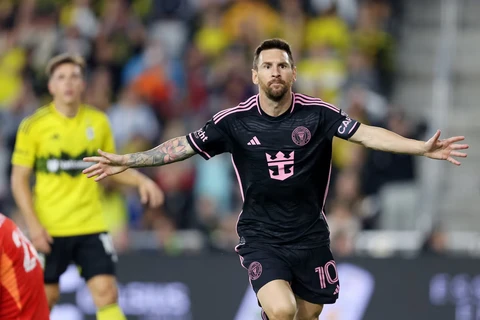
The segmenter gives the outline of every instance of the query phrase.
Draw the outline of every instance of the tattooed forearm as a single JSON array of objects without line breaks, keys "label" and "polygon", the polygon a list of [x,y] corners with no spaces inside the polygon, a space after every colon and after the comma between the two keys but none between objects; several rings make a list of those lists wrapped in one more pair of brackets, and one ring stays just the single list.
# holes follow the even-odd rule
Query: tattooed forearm
[{"label": "tattooed forearm", "polygon": [[138,167],[159,166],[170,163],[181,161],[191,157],[196,153],[189,144],[185,136],[171,139],[150,150],[127,155],[127,166],[134,168]]}]

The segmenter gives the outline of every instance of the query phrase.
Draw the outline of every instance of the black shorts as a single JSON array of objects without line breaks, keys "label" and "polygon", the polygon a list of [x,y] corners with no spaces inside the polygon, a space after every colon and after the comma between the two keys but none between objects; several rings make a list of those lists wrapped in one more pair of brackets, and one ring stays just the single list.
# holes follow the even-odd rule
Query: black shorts
[{"label": "black shorts", "polygon": [[237,250],[243,267],[247,269],[250,282],[256,294],[259,289],[270,281],[280,279],[289,282],[294,293],[303,300],[316,304],[332,304],[338,299],[340,287],[335,261],[329,247],[325,246],[311,249],[292,249],[287,246],[277,247],[267,247],[249,244],[239,246]]},{"label": "black shorts", "polygon": [[115,264],[117,257],[111,237],[107,232],[84,235],[61,237],[53,237],[53,241],[50,254],[44,256],[45,261],[44,274],[44,281],[48,284],[57,284],[61,275],[65,272],[68,266],[73,262],[79,267],[81,275],[86,281],[97,275],[115,275]]}]

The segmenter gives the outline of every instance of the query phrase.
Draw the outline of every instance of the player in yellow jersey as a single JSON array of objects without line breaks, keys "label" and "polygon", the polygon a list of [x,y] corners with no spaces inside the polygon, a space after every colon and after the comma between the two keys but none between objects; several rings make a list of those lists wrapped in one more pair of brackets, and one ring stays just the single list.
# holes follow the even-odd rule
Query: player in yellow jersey
[{"label": "player in yellow jersey", "polygon": [[[107,117],[100,111],[81,103],[82,94],[85,88],[83,70],[85,66],[83,58],[75,55],[63,54],[52,59],[47,66],[47,73],[49,77],[48,88],[53,97],[52,103],[41,108],[22,122],[17,133],[17,138],[12,160],[12,190],[17,204],[25,218],[32,242],[38,251],[45,254],[45,268],[44,272],[45,288],[50,308],[58,301],[60,292],[58,284],[60,276],[72,261],[79,266],[82,274],[86,281],[98,310],[97,320],[121,320],[126,318],[117,304],[117,291],[114,266],[117,258],[101,210],[99,188],[95,183],[82,176],[82,170],[90,165],[81,160],[85,155],[94,155],[98,148],[114,151],[114,141]],[[130,170],[114,179],[117,183],[137,187],[143,202],[156,207],[163,201],[163,195],[154,182],[139,172]],[[30,178],[34,171],[36,180],[33,196],[30,186]]]}]

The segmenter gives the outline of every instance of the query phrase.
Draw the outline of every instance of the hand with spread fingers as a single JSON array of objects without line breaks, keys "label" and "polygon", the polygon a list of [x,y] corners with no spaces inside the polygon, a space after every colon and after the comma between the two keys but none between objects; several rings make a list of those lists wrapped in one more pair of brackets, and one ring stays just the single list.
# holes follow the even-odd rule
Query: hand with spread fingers
[{"label": "hand with spread fingers", "polygon": [[95,177],[95,181],[97,182],[109,176],[117,174],[122,172],[128,169],[126,162],[126,156],[114,154],[98,150],[99,156],[85,157],[83,161],[88,162],[92,162],[97,163],[83,170],[83,173],[87,175],[88,178]]},{"label": "hand with spread fingers", "polygon": [[469,148],[468,144],[459,144],[456,142],[462,141],[466,138],[463,136],[457,136],[442,140],[438,139],[440,138],[441,131],[437,130],[433,137],[428,140],[425,144],[425,149],[424,156],[434,159],[442,160],[446,160],[450,162],[455,165],[459,166],[461,163],[453,157],[459,157],[463,158],[467,157],[467,154],[463,152],[459,152],[458,150],[464,150]]}]

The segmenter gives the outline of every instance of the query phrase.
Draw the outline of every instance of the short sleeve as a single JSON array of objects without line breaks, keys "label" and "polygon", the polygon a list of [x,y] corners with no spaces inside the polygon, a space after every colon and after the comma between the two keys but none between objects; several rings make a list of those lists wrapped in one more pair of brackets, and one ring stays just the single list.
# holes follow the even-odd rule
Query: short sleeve
[{"label": "short sleeve", "polygon": [[347,140],[353,136],[360,126],[360,122],[350,118],[345,112],[332,106],[333,107],[324,108],[324,124],[327,131],[326,133],[330,141],[335,136],[345,140]]},{"label": "short sleeve", "polygon": [[12,157],[12,164],[30,168],[33,168],[36,159],[37,145],[36,141],[35,136],[32,132],[31,123],[26,119],[21,123],[17,132],[15,145]]},{"label": "short sleeve", "polygon": [[228,136],[214,121],[210,120],[200,129],[187,135],[187,140],[193,149],[206,160],[210,159],[214,156],[222,153],[231,151]]}]

